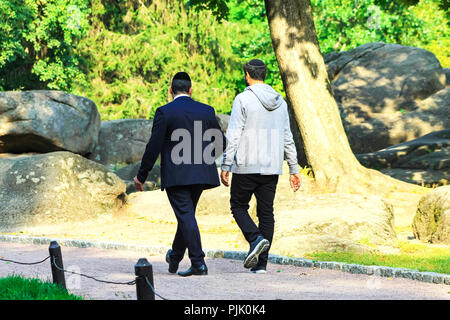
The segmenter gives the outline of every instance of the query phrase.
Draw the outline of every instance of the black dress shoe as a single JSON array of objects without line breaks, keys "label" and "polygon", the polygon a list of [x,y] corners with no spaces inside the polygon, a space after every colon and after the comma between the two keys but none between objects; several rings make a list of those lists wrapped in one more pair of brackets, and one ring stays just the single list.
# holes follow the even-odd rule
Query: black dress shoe
[{"label": "black dress shoe", "polygon": [[262,236],[258,236],[256,240],[250,244],[250,249],[248,254],[245,260],[244,261],[244,267],[246,268],[250,268],[255,267],[258,263],[259,255],[265,251],[269,249],[270,243],[266,238],[265,240]]},{"label": "black dress shoe", "polygon": [[173,274],[177,272],[179,264],[179,262],[176,262],[172,260],[170,256],[173,250],[169,249],[166,255],[166,261],[169,265],[169,267],[168,271]]},{"label": "black dress shoe", "polygon": [[201,265],[203,266],[197,267],[191,266],[189,269],[183,272],[178,272],[178,275],[185,277],[193,275],[206,275],[208,274],[208,270],[206,265]]}]

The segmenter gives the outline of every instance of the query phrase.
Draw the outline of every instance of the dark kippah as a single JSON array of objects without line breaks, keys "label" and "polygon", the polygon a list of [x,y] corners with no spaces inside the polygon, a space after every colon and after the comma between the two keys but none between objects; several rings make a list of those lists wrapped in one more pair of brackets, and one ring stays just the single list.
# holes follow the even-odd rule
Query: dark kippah
[{"label": "dark kippah", "polygon": [[260,80],[264,81],[266,77],[267,70],[267,66],[264,63],[264,62],[258,59],[252,59],[244,65],[243,70],[244,68],[244,73],[248,73],[252,79],[256,80]]},{"label": "dark kippah", "polygon": [[185,72],[178,72],[178,74],[177,72],[173,78],[173,80],[182,80],[191,81],[191,79],[189,75]]},{"label": "dark kippah", "polygon": [[263,61],[262,61],[258,59],[253,59],[246,64],[252,67],[263,67],[265,68],[266,66]]}]

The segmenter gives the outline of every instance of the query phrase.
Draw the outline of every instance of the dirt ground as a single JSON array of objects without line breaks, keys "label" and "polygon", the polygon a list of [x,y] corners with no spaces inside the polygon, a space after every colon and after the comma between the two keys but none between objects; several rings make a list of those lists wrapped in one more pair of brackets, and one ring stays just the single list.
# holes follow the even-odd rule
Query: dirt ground
[{"label": "dirt ground", "polygon": [[[13,234],[59,238],[82,239],[96,241],[103,241],[124,242],[134,244],[146,244],[156,246],[171,246],[176,229],[176,220],[171,208],[165,211],[160,209],[170,207],[164,194],[159,191],[129,194],[128,203],[121,212],[111,215],[107,215],[86,221],[72,221],[65,223],[54,223],[15,230]],[[229,199],[224,195],[223,199],[218,200],[219,205],[223,205],[219,212],[208,212],[208,214],[197,214],[196,216],[201,234],[203,248],[242,251],[248,251],[248,245],[229,211]],[[381,197],[394,206],[395,228],[398,240],[412,240],[413,236],[411,225],[418,202],[424,193],[415,193],[387,192]],[[304,198],[313,193],[320,193],[320,190],[314,190],[307,178],[303,177],[303,184],[300,190],[295,194],[284,190],[288,197]],[[301,256],[302,253],[290,251],[274,241],[272,246],[271,253],[284,255]],[[287,178],[281,177],[279,185],[285,184],[284,189],[289,189]],[[388,253],[396,253],[396,248],[382,247]],[[157,200],[152,198],[154,192],[162,193]],[[222,186],[224,194],[229,194],[229,190]],[[277,222],[275,222],[275,239],[277,232]],[[276,211],[274,220],[277,221]]]},{"label": "dirt ground", "polygon": [[[317,299],[350,300],[427,300],[431,299],[450,300],[448,285],[427,283],[405,279],[379,277],[346,273],[338,271],[269,264],[267,274],[252,274],[242,267],[242,261],[223,259],[205,259],[209,269],[209,275],[183,278],[177,275],[169,274],[163,256],[146,256],[139,252],[61,247],[65,269],[94,276],[102,280],[125,282],[134,280],[134,266],[138,259],[144,257],[152,264],[154,272],[154,281],[156,292],[168,300],[272,300],[276,299],[291,300],[313,300]],[[66,274],[66,281],[69,291],[89,299],[111,300],[136,299],[136,289],[134,285],[118,285],[101,283],[75,275]],[[48,246],[0,242],[0,257],[26,262],[38,261],[48,256]],[[35,277],[52,281],[49,260],[41,264],[33,266],[23,266],[10,263],[0,262],[0,278],[14,273],[29,277]],[[189,267],[188,259],[184,259],[180,266],[181,271]]]}]

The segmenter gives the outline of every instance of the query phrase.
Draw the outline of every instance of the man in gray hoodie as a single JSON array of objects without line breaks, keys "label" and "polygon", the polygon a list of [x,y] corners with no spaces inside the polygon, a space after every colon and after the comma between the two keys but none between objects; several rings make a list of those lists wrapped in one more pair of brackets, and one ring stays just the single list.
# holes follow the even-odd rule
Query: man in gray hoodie
[{"label": "man in gray hoodie", "polygon": [[[286,101],[272,87],[264,83],[267,67],[261,60],[255,59],[244,65],[244,71],[247,88],[235,98],[226,134],[227,146],[223,156],[221,180],[225,186],[229,186],[229,173],[232,172],[230,205],[232,213],[244,236],[250,245],[250,250],[244,262],[244,268],[250,268],[253,273],[266,273],[268,255],[274,232],[274,225],[273,204],[278,180],[278,176],[282,174],[282,163],[286,158],[289,168],[291,188],[295,191],[299,189],[301,182],[298,166],[296,150],[291,131]],[[248,213],[249,201],[254,193],[257,203],[257,215],[260,226],[257,226]]]}]

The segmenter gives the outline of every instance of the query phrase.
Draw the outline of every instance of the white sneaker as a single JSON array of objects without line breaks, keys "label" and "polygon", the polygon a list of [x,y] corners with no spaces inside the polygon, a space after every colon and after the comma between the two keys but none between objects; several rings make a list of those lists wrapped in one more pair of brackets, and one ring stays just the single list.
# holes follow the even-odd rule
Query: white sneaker
[{"label": "white sneaker", "polygon": [[256,274],[266,274],[267,272],[266,270],[262,269],[258,269],[256,270],[252,270],[249,272]]}]

